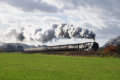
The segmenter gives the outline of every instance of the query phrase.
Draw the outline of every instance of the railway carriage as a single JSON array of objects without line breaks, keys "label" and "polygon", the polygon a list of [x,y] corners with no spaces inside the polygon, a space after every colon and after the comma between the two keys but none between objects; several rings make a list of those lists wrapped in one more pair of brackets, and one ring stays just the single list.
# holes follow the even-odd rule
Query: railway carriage
[{"label": "railway carriage", "polygon": [[73,44],[61,45],[51,46],[47,46],[36,48],[32,48],[26,49],[23,51],[28,52],[36,52],[49,51],[95,51],[99,49],[99,44],[96,42],[85,42],[87,43]]}]

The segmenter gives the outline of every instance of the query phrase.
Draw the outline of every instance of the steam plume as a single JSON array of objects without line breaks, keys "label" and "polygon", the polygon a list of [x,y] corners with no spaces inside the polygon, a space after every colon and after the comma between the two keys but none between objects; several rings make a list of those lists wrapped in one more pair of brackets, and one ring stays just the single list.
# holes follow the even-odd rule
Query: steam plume
[{"label": "steam plume", "polygon": [[80,27],[76,27],[72,25],[68,24],[62,24],[58,26],[55,31],[55,34],[57,38],[83,38],[94,39],[95,37],[95,33],[91,31],[90,31],[87,29],[83,29]]},{"label": "steam plume", "polygon": [[[35,28],[31,26],[27,27],[20,29],[22,28],[18,29],[12,29],[7,32],[4,36],[5,37],[10,40],[10,38],[13,38],[14,36],[15,40],[23,42],[36,41],[38,41],[42,43],[45,43],[54,39],[58,39],[63,38],[61,39],[68,38],[66,39],[77,38],[82,38],[91,39],[95,39],[95,35],[96,36],[94,32],[92,31],[87,30],[89,29],[84,29],[80,27],[75,27],[74,25],[68,24],[61,24],[59,25],[56,24],[52,25],[49,29],[45,30],[41,28],[39,28],[35,29]],[[3,37],[2,35],[1,37]]]}]

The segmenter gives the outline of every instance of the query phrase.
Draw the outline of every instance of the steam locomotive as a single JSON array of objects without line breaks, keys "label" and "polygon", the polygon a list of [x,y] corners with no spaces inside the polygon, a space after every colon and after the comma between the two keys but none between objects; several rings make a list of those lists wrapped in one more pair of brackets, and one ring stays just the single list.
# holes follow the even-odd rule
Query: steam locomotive
[{"label": "steam locomotive", "polygon": [[44,46],[37,48],[32,48],[26,49],[23,51],[28,52],[38,52],[51,51],[97,51],[99,48],[99,44],[96,42],[86,42],[86,43],[72,44],[63,45],[49,46]]}]

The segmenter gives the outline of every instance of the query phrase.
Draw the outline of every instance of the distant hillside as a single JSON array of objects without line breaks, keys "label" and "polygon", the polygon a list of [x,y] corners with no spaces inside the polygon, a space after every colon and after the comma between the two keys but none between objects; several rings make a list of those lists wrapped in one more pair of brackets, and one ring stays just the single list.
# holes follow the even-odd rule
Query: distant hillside
[{"label": "distant hillside", "polygon": [[19,43],[6,43],[0,42],[0,51],[4,51],[2,52],[7,51],[7,52],[20,51],[24,51],[24,49],[29,48],[35,48],[35,46],[34,45],[30,45]]},{"label": "distant hillside", "polygon": [[0,43],[0,47],[6,48],[9,44],[10,45],[17,47],[18,46],[22,46],[24,48],[34,47],[35,46],[26,45],[28,44],[16,43]]}]

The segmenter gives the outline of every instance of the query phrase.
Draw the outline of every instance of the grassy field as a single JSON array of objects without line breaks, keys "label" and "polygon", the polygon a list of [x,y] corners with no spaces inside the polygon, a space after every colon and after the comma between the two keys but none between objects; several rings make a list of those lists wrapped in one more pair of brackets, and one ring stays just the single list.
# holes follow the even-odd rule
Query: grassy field
[{"label": "grassy field", "polygon": [[32,54],[12,54],[8,53],[10,54],[0,54],[0,80],[120,80],[120,58],[110,58],[92,57],[78,57],[66,56],[50,55]]}]

